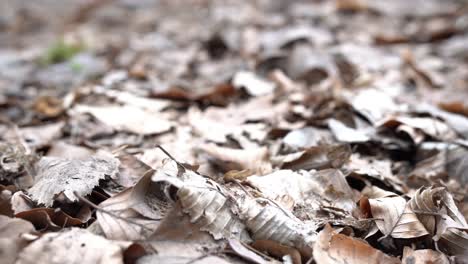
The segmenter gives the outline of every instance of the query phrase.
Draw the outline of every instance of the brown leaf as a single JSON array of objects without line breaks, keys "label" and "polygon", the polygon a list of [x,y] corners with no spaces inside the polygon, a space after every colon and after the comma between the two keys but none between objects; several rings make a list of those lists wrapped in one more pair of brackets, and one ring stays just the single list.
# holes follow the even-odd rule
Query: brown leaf
[{"label": "brown leaf", "polygon": [[33,108],[36,112],[48,118],[51,118],[56,117],[64,112],[65,108],[64,108],[62,100],[56,97],[48,96],[41,96],[43,97],[38,97],[35,102]]},{"label": "brown leaf", "polygon": [[322,146],[314,147],[309,148],[304,151],[296,158],[292,160],[284,162],[281,167],[284,169],[290,169],[295,170],[302,169],[306,170],[317,169],[336,168],[340,168],[349,158],[351,154],[351,148],[347,145],[326,145]]},{"label": "brown leaf", "polygon": [[373,263],[377,264],[384,263],[401,263],[397,258],[391,257],[378,250],[373,248],[363,241],[337,233],[333,230],[331,226],[327,225],[320,233],[314,246],[313,256],[317,264],[344,264]]},{"label": "brown leaf", "polygon": [[237,240],[233,239],[229,239],[228,242],[229,246],[236,254],[238,256],[253,263],[258,264],[262,264],[271,263],[271,261],[268,261],[263,258],[259,255],[247,247],[241,242]]},{"label": "brown leaf", "polygon": [[430,249],[414,250],[409,247],[405,247],[403,252],[402,263],[427,264],[425,263],[440,264],[449,264],[450,262],[448,258],[446,256],[439,252]]},{"label": "brown leaf", "polygon": [[[256,240],[250,245],[254,248],[262,252],[265,252],[279,259],[281,259],[285,256],[290,256],[293,264],[300,264],[302,263],[301,256],[298,250],[291,247],[285,246],[278,243],[274,241],[268,240]],[[305,256],[306,257],[304,258],[309,257],[311,256]]]},{"label": "brown leaf", "polygon": [[13,185],[8,186],[0,185],[0,215],[4,215],[7,216],[12,217],[14,213],[14,210],[11,203],[12,196],[16,189]]},{"label": "brown leaf", "polygon": [[28,221],[32,223],[36,229],[42,231],[46,230],[57,231],[65,227],[77,226],[85,223],[79,219],[72,217],[61,210],[49,208],[35,208],[33,209],[15,214],[15,217],[23,219]]},{"label": "brown leaf", "polygon": [[464,256],[464,257],[468,256],[468,227],[466,224],[462,225],[454,221],[450,218],[445,217],[440,220],[437,226],[437,233],[434,239],[437,244],[439,249],[443,252],[449,255],[455,255]]},{"label": "brown leaf", "polygon": [[453,140],[457,137],[455,131],[443,122],[437,119],[428,117],[416,117],[400,116],[395,117],[390,117],[386,119],[380,121],[375,125],[382,127],[394,128],[399,126],[404,125],[423,131],[427,135],[439,140],[444,141],[449,141]]}]

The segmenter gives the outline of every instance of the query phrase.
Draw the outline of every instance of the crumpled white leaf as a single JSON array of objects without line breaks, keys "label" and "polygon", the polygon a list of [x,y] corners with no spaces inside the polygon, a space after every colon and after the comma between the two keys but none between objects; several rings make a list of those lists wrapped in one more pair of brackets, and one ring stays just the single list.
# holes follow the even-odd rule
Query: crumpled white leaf
[{"label": "crumpled white leaf", "polygon": [[109,155],[95,155],[83,160],[69,159],[50,157],[43,157],[37,164],[37,173],[34,186],[29,189],[29,193],[32,199],[49,207],[51,207],[57,195],[63,193],[68,200],[72,202],[79,200],[74,194],[75,191],[80,195],[85,196],[91,192],[93,188],[99,184],[99,180],[103,179],[107,176],[114,177],[117,172],[118,174],[119,160]]}]

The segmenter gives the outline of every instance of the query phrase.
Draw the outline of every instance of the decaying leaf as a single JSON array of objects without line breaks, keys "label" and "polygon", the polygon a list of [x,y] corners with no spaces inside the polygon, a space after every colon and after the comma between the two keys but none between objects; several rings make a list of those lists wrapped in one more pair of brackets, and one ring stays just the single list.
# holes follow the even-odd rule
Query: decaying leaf
[{"label": "decaying leaf", "polygon": [[230,248],[240,257],[247,260],[257,264],[261,264],[270,263],[273,261],[268,261],[263,258],[259,255],[247,247],[241,242],[237,240],[233,239],[229,239],[228,241],[229,245]]},{"label": "decaying leaf", "polygon": [[78,105],[73,109],[79,113],[88,113],[92,115],[100,121],[118,131],[125,131],[143,135],[164,133],[171,129],[172,123],[165,118],[158,116],[153,113],[145,111],[140,108],[132,106],[111,106],[103,107],[82,105]]},{"label": "decaying leaf", "polygon": [[191,221],[201,226],[200,230],[207,230],[215,239],[226,238],[238,238],[242,241],[250,241],[250,236],[245,232],[249,229],[253,239],[259,239],[272,240],[293,247],[310,254],[312,244],[315,238],[314,230],[304,224],[299,220],[274,204],[268,204],[244,194],[238,197],[234,197],[232,192],[212,181],[185,169],[181,170],[173,163],[167,163],[165,169],[158,172],[153,176],[153,181],[168,181],[178,187],[177,195],[181,204],[182,210],[190,216]]},{"label": "decaying leaf", "polygon": [[363,241],[335,232],[331,226],[328,225],[318,234],[317,241],[314,246],[313,257],[317,264],[332,264],[345,263],[349,264],[368,263],[401,263],[397,258],[391,257],[378,250],[373,248]]},{"label": "decaying leaf", "polygon": [[291,258],[291,262],[294,264],[298,264],[302,263],[301,256],[298,250],[287,246],[282,245],[276,242],[268,240],[257,240],[251,244],[252,247],[262,252],[265,252],[279,259],[282,259],[287,256]]},{"label": "decaying leaf", "polygon": [[20,254],[16,263],[26,264],[33,263],[66,263],[70,262],[91,263],[123,263],[123,259],[122,255],[124,250],[131,245],[131,242],[116,242],[107,240],[104,238],[93,234],[83,229],[76,228],[72,228],[68,230],[58,233],[49,233],[44,235],[26,247]]},{"label": "decaying leaf", "polygon": [[375,222],[382,233],[387,236],[391,236],[395,238],[411,238],[420,237],[429,234],[422,223],[418,219],[415,213],[412,212],[404,198],[396,195],[392,197],[386,197],[373,199],[369,199],[372,214],[374,218],[376,218]]},{"label": "decaying leaf", "polygon": [[20,134],[31,148],[40,148],[52,143],[52,141],[60,136],[63,128],[65,124],[62,121],[57,123],[49,124],[41,126],[25,127],[20,129]]},{"label": "decaying leaf", "polygon": [[250,95],[254,96],[258,96],[266,94],[269,94],[273,92],[275,88],[275,84],[261,79],[254,74],[250,72],[238,72],[233,78],[233,86],[237,88],[244,88]]},{"label": "decaying leaf", "polygon": [[439,252],[429,249],[418,250],[414,250],[408,247],[405,247],[403,252],[402,263],[406,263],[423,264],[427,263],[440,264],[449,264],[450,262],[448,258],[446,256]]},{"label": "decaying leaf", "polygon": [[34,208],[29,210],[23,211],[15,214],[15,217],[23,219],[28,221],[32,223],[37,230],[46,231],[44,230],[56,231],[60,230],[65,227],[68,227],[82,225],[85,221],[72,217],[66,213],[60,210],[55,210],[51,208]]},{"label": "decaying leaf", "polygon": [[351,128],[346,126],[346,125],[339,121],[334,119],[330,119],[328,123],[328,125],[330,128],[335,137],[338,141],[347,143],[356,142],[367,142],[371,139],[370,135],[372,131],[362,131],[354,129]]},{"label": "decaying leaf", "polygon": [[85,196],[90,193],[95,186],[97,186],[100,180],[106,177],[114,177],[118,170],[119,160],[109,155],[102,155],[98,156],[93,156],[83,160],[68,159],[48,157],[42,158],[37,165],[37,173],[34,186],[28,189],[32,199],[49,207],[51,207],[56,197],[61,194],[65,196],[67,201],[73,202],[79,199],[73,194],[76,192],[80,195]]},{"label": "decaying leaf", "polygon": [[243,149],[237,149],[222,147],[218,146],[214,144],[207,144],[199,147],[200,151],[207,154],[213,158],[214,163],[218,163],[228,170],[239,170],[248,169],[255,172],[262,173],[266,173],[271,171],[271,166],[268,160],[269,153],[267,148],[263,147],[259,148]]},{"label": "decaying leaf", "polygon": [[292,207],[299,205],[314,210],[319,210],[320,205],[326,205],[332,207],[339,208],[350,213],[355,207],[354,199],[352,191],[347,183],[343,174],[339,170],[329,169],[316,172],[310,172],[302,171],[296,172],[289,170],[279,170],[267,175],[259,176],[254,175],[247,178],[246,183],[257,188],[265,196],[283,205],[284,197],[290,197],[293,202]]},{"label": "decaying leaf", "polygon": [[338,168],[342,166],[347,161],[351,154],[351,148],[347,145],[325,145],[323,146],[312,147],[300,152],[293,155],[288,155],[283,161],[282,168],[296,170],[301,169],[308,170],[315,169]]},{"label": "decaying leaf", "polygon": [[400,116],[395,117],[391,117],[383,120],[378,123],[377,126],[394,127],[400,127],[403,125],[417,129],[421,130],[423,132],[427,135],[439,140],[446,141],[450,141],[456,139],[456,133],[448,125],[441,121],[434,118],[414,117]]},{"label": "decaying leaf", "polygon": [[98,222],[103,232],[107,238],[117,240],[138,240],[149,237],[153,233],[157,227],[168,206],[163,193],[157,183],[151,182],[152,170],[145,175],[140,180],[136,185],[121,192],[103,202],[99,205],[101,209],[96,213]]},{"label": "decaying leaf", "polygon": [[8,264],[12,264],[16,261],[18,254],[23,248],[27,246],[28,240],[24,237],[22,237],[22,234],[26,234],[34,232],[34,228],[32,224],[22,219],[10,218],[6,216],[0,215],[0,257],[3,263]]}]

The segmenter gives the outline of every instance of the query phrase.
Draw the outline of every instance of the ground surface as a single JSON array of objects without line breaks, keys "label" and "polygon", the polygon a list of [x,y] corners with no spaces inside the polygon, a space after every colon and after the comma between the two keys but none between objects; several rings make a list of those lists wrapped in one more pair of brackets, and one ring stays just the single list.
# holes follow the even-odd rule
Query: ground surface
[{"label": "ground surface", "polygon": [[467,1],[403,0],[384,1],[348,0],[324,1],[133,1],[127,0],[1,1],[0,6],[0,257],[4,263],[402,263],[466,263],[468,248],[467,200],[468,162],[468,7]]}]

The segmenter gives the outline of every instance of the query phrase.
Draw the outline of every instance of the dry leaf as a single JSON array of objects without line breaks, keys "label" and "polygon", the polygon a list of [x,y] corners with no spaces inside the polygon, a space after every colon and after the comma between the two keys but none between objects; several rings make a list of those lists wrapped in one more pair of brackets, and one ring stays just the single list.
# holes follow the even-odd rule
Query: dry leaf
[{"label": "dry leaf", "polygon": [[96,213],[98,222],[104,233],[107,238],[115,240],[121,239],[124,240],[140,240],[149,237],[156,229],[160,220],[164,214],[167,206],[167,202],[157,183],[151,182],[152,171],[150,171],[132,188],[127,189],[108,199],[100,204],[101,209]]},{"label": "dry leaf", "polygon": [[239,197],[234,198],[230,191],[216,183],[186,169],[182,169],[172,162],[156,173],[153,177],[153,181],[164,181],[169,182],[178,188],[177,194],[183,211],[189,215],[192,222],[199,226],[201,230],[208,231],[215,239],[226,238],[237,238],[243,241],[250,241],[247,228],[255,239],[273,240],[291,247],[295,247],[302,251],[310,253],[312,243],[315,239],[315,234],[312,228],[304,224],[297,218],[275,205],[264,204],[263,200],[253,198],[244,194]]},{"label": "dry leaf", "polygon": [[0,215],[0,258],[4,264],[10,264],[17,263],[16,260],[20,251],[25,247],[26,247],[29,241],[21,235],[31,233],[35,231],[33,225],[30,223],[21,219],[11,218],[6,216]]},{"label": "dry leaf", "polygon": [[412,212],[404,198],[397,196],[393,197],[386,197],[373,199],[369,199],[372,214],[379,229],[384,235],[396,238],[411,238],[420,237],[429,234],[428,232],[418,219],[415,213]]},{"label": "dry leaf", "polygon": [[281,168],[286,169],[298,170],[299,169],[309,170],[314,169],[339,168],[348,160],[351,154],[351,148],[347,145],[322,145],[324,146],[311,147],[302,152],[299,152],[300,155],[291,160],[285,160],[281,167]]},{"label": "dry leaf", "polygon": [[317,264],[348,264],[373,263],[377,264],[386,263],[394,263],[396,264],[401,263],[397,258],[391,257],[378,250],[371,247],[371,246],[360,240],[337,233],[333,230],[331,226],[327,225],[319,234],[316,242],[314,246],[313,256]]},{"label": "dry leaf", "polygon": [[427,264],[425,263],[440,264],[449,264],[450,262],[448,258],[446,256],[439,252],[430,249],[414,250],[409,247],[405,247],[403,252],[402,263]]},{"label": "dry leaf", "polygon": [[263,258],[259,255],[244,245],[240,241],[233,239],[229,239],[228,242],[229,246],[237,255],[238,256],[253,263],[257,264],[261,264],[272,263],[272,261],[268,261]]},{"label": "dry leaf", "polygon": [[23,219],[28,221],[32,223],[37,230],[45,231],[46,230],[57,231],[65,227],[77,226],[85,223],[82,220],[72,217],[66,213],[61,210],[49,208],[34,208],[29,210],[20,212],[16,214],[15,213],[15,217]]},{"label": "dry leaf", "polygon": [[330,132],[326,130],[320,129],[313,127],[303,127],[305,128],[295,129],[290,132],[283,138],[283,142],[289,146],[295,148],[305,148],[316,147],[322,144],[327,144],[332,143],[332,136]]},{"label": "dry leaf", "polygon": [[249,176],[245,182],[257,188],[266,197],[270,199],[275,200],[281,205],[284,197],[290,197],[293,202],[292,206],[299,205],[306,208],[318,210],[321,203],[318,201],[324,200],[323,204],[332,207],[340,208],[350,213],[356,207],[353,198],[353,193],[346,181],[344,175],[338,170],[329,169],[310,173],[303,171],[296,172],[289,170],[281,170],[262,176]]},{"label": "dry leaf", "polygon": [[268,160],[269,154],[267,148],[263,147],[247,149],[236,149],[218,146],[214,144],[206,144],[198,147],[201,152],[209,155],[216,164],[227,171],[232,170],[241,170],[248,169],[254,172],[262,173],[266,173],[271,171],[271,166]]},{"label": "dry leaf", "polygon": [[119,160],[109,155],[93,156],[87,159],[81,160],[65,159],[61,158],[45,157],[40,160],[37,165],[37,173],[34,186],[28,189],[32,199],[49,207],[52,205],[56,197],[60,194],[65,195],[66,199],[72,202],[79,200],[74,194],[75,191],[80,195],[85,196],[91,192],[93,188],[99,184],[99,180],[103,179],[107,176],[113,178],[118,171]]},{"label": "dry leaf", "polygon": [[333,134],[338,141],[347,143],[358,142],[367,142],[371,140],[370,133],[370,131],[366,131],[354,129],[347,126],[341,122],[335,119],[331,119],[328,121],[328,125]]},{"label": "dry leaf", "polygon": [[386,119],[380,121],[376,126],[383,127],[396,127],[404,125],[423,131],[427,135],[439,140],[444,141],[452,141],[457,137],[455,132],[447,125],[443,122],[434,118],[420,117],[416,117],[399,116],[395,117],[390,117]]},{"label": "dry leaf", "polygon": [[300,264],[302,263],[301,256],[297,249],[282,245],[274,241],[268,240],[256,240],[250,245],[254,248],[261,252],[265,252],[279,259],[281,259],[286,256],[290,257],[292,261],[292,264]]},{"label": "dry leaf", "polygon": [[251,72],[244,72],[242,71],[235,74],[232,81],[233,86],[237,88],[244,88],[250,95],[255,96],[259,96],[272,93],[275,88],[275,84],[262,79],[257,76]]},{"label": "dry leaf", "polygon": [[59,122],[57,123],[49,124],[40,126],[28,127],[24,127],[20,129],[20,134],[31,148],[40,148],[51,144],[53,140],[61,136],[62,130],[65,124],[64,122]]},{"label": "dry leaf", "polygon": [[123,251],[132,244],[129,242],[116,242],[107,240],[100,236],[95,235],[83,229],[75,228],[70,229],[59,233],[47,233],[26,247],[20,254],[16,263],[21,264],[46,263],[106,263],[123,263]]},{"label": "dry leaf", "polygon": [[76,105],[73,110],[79,113],[89,113],[103,123],[113,128],[118,131],[125,131],[143,135],[158,134],[169,131],[173,125],[173,124],[160,114],[159,116],[152,113],[133,106],[98,106]]}]

